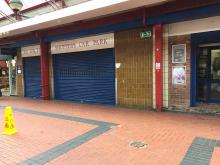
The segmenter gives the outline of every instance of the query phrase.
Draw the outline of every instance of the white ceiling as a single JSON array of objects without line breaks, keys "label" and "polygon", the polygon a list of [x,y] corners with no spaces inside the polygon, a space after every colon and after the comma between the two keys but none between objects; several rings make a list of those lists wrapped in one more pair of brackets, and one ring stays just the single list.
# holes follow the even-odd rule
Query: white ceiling
[{"label": "white ceiling", "polygon": [[23,6],[22,10],[24,10],[33,6],[35,6],[39,4],[43,3],[47,0],[21,0],[23,4]]},{"label": "white ceiling", "polygon": [[[51,27],[69,23],[81,20],[89,19],[114,13],[143,6],[146,6],[155,5],[158,3],[163,3],[170,0],[92,0],[87,2],[59,10],[49,13],[38,16],[28,19],[0,27],[0,38],[2,33],[5,36],[11,36],[29,32],[32,31],[43,29]],[[37,1],[39,0],[34,0]]]},{"label": "white ceiling", "polygon": [[[7,15],[9,15],[13,13],[13,12],[10,8],[5,1],[6,0],[0,0],[0,5],[1,3],[0,8],[0,12],[2,12],[6,14]],[[0,15],[0,18],[5,17],[2,15]]]}]

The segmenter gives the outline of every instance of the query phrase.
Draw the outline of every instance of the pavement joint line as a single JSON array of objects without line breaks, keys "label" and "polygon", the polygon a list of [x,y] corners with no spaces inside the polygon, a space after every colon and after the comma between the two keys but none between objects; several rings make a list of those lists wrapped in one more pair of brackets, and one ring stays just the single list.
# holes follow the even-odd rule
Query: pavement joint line
[{"label": "pavement joint line", "polygon": [[[108,122],[99,121],[95,120],[89,119],[78,117],[71,116],[54,113],[46,112],[35,111],[33,110],[29,110],[14,108],[12,106],[13,111],[18,112],[22,112],[24,113],[36,115],[49,117],[54,118],[68,120],[72,121],[79,122],[92,125],[103,126],[116,126],[119,125],[114,123]],[[0,106],[0,107],[4,108],[6,106]]]},{"label": "pavement joint line", "polygon": [[54,147],[51,149],[33,157],[20,163],[20,165],[33,164],[30,162],[38,162],[38,165],[42,165],[56,158],[73,149],[81,145],[98,136],[106,132],[112,128],[106,127],[97,127],[85,133],[74,138],[59,145]]},{"label": "pavement joint line", "polygon": [[[19,112],[29,114],[54,118],[60,119],[67,120],[84,123],[85,124],[96,125],[97,127],[90,130],[85,133],[71,139],[46,151],[39,154],[21,162],[20,165],[42,165],[56,158],[77,147],[95,138],[100,135],[101,135],[110,130],[118,125],[118,124],[108,122],[98,121],[90,119],[83,118],[70,116],[66,115],[56,114],[57,113],[41,112],[32,110],[28,110],[15,108],[11,107],[15,112]],[[0,108],[4,108],[6,106],[0,106]]]}]

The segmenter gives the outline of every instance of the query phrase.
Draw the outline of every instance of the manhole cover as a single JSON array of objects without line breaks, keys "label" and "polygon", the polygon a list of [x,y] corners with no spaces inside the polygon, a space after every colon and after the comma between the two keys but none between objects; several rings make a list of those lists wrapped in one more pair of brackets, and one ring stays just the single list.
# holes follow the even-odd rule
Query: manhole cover
[{"label": "manhole cover", "polygon": [[144,142],[138,141],[132,141],[131,143],[130,141],[130,146],[131,146],[138,148],[142,148],[146,147],[146,144]]}]

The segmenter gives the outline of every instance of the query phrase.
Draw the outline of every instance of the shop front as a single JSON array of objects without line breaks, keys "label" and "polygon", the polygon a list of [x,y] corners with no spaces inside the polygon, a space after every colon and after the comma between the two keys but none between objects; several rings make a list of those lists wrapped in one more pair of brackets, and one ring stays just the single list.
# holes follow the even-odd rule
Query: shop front
[{"label": "shop front", "polygon": [[13,96],[17,94],[16,85],[16,63],[17,59],[16,54],[16,49],[14,48],[8,48],[10,47],[2,48],[4,47],[0,48],[0,87],[3,95],[6,96]]},{"label": "shop front", "polygon": [[115,95],[115,64],[114,41],[114,33],[109,33],[111,34],[106,34],[82,38],[63,41],[53,42],[51,44],[51,53],[53,57],[54,86],[54,98],[60,100],[66,100],[79,102],[105,104],[111,105],[115,105],[116,100]]},{"label": "shop front", "polygon": [[199,53],[197,59],[197,93],[196,97],[198,102],[203,101],[201,102],[216,103],[220,103],[220,46],[205,45],[199,47]]},{"label": "shop front", "polygon": [[192,106],[196,106],[198,104],[203,103],[212,104],[216,104],[216,105],[220,104],[220,41],[219,37],[220,35],[220,31],[211,31],[209,32],[193,34],[192,35],[192,64],[190,65],[194,65],[197,67],[191,67],[193,68],[192,72],[195,76],[195,77],[192,82],[192,86],[196,86],[196,88],[192,90]]},{"label": "shop front", "polygon": [[41,80],[40,53],[40,46],[39,45],[35,45],[31,46],[21,47],[21,52],[23,67],[23,72],[24,88],[24,96],[26,97],[35,98],[39,98],[42,96],[41,85]]},{"label": "shop front", "polygon": [[[220,54],[220,37],[219,20],[218,22],[219,16],[214,17],[206,18],[201,19],[175,23],[168,25],[169,43],[169,72],[171,79],[169,79],[169,109],[173,109],[178,108],[184,111],[192,111],[196,110],[214,113],[220,111]],[[185,68],[184,75],[185,73],[185,79],[183,84],[179,83],[175,83],[171,80],[174,78],[174,74],[173,69],[176,66]],[[179,57],[184,56],[184,62],[177,63],[172,60],[175,55]],[[178,46],[185,45],[185,48],[178,47],[176,53],[173,52],[175,45]]]}]

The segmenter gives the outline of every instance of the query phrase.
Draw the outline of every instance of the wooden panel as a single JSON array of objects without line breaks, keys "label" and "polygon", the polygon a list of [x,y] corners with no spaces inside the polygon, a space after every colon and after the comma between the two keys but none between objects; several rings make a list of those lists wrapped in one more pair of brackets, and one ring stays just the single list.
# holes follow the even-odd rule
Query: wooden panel
[{"label": "wooden panel", "polygon": [[131,107],[150,108],[152,107],[152,53],[153,55],[152,37],[143,39],[140,38],[140,32],[152,29],[136,29],[134,30],[124,31],[115,33],[115,45],[116,63],[120,63],[120,68],[116,69],[117,85],[117,102],[119,105],[123,105]]}]

